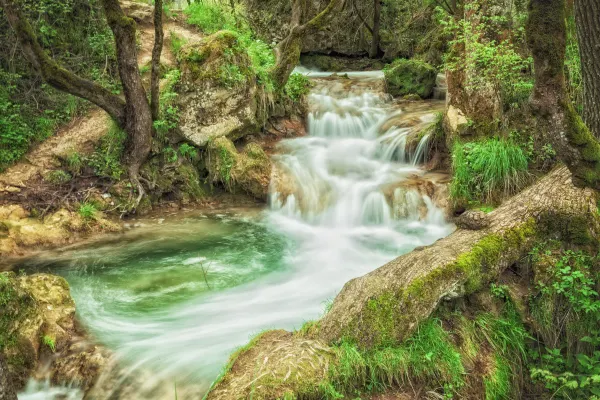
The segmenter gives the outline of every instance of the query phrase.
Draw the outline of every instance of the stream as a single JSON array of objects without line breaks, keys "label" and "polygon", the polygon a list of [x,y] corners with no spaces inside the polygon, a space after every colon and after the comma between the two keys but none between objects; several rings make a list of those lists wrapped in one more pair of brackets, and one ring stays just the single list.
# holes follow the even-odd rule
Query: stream
[{"label": "stream", "polygon": [[[67,278],[77,307],[77,316],[93,337],[116,355],[120,374],[103,377],[106,381],[100,398],[156,399],[201,397],[219,374],[231,352],[265,329],[298,329],[307,321],[316,319],[348,280],[362,275],[419,246],[427,245],[449,234],[455,228],[445,222],[443,213],[431,199],[403,182],[418,179],[438,179],[419,168],[427,148],[427,136],[412,153],[405,150],[407,134],[430,123],[441,102],[421,102],[411,108],[394,104],[381,90],[381,73],[354,73],[345,78],[325,78],[327,74],[311,74],[317,84],[309,97],[308,136],[283,140],[273,158],[276,164],[268,207],[263,210],[232,210],[218,214],[195,212],[169,220],[150,219],[125,234],[73,248],[42,253],[18,267],[30,272],[50,272]],[[18,399],[82,398],[81,392],[33,381]]]}]

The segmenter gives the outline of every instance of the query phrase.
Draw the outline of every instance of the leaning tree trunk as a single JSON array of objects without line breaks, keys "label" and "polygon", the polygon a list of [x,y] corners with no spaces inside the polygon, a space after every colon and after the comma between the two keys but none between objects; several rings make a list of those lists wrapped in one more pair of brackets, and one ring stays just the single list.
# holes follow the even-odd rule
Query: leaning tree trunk
[{"label": "leaning tree trunk", "polygon": [[364,276],[348,282],[335,300],[331,309],[308,336],[298,332],[271,331],[255,340],[254,345],[239,353],[220,380],[207,396],[209,400],[219,399],[244,398],[251,390],[255,399],[278,398],[288,391],[301,397],[305,389],[328,377],[329,369],[336,364],[335,344],[342,339],[349,340],[366,349],[381,345],[393,346],[403,341],[445,300],[470,294],[496,280],[503,271],[526,256],[538,241],[557,238],[583,245],[596,244],[600,228],[600,218],[596,213],[597,194],[594,190],[578,188],[572,183],[570,170],[560,166],[527,190],[508,200],[504,205],[487,215],[487,227],[480,230],[459,229],[447,237],[430,246],[417,249]]},{"label": "leaning tree trunk", "polygon": [[136,36],[136,25],[133,19],[125,15],[118,0],[102,0],[107,20],[115,38],[119,73],[125,97],[126,107],[126,113],[125,130],[128,134],[126,159],[130,181],[138,187],[138,204],[144,194],[144,190],[139,180],[139,171],[142,164],[146,159],[151,149],[152,129],[153,124],[151,110],[138,68],[137,59]]},{"label": "leaning tree trunk", "polygon": [[[529,4],[529,18],[526,30],[528,43],[534,59],[535,84],[531,103],[540,131],[544,133],[555,149],[558,155],[571,171],[576,185],[600,189],[600,145],[575,110],[567,94],[564,67],[566,43],[566,13],[565,0],[531,0]],[[586,64],[588,60],[582,58],[582,63]],[[589,35],[593,32],[584,32],[583,35]],[[596,105],[600,99],[596,99]]]},{"label": "leaning tree trunk", "polygon": [[581,60],[582,64],[583,90],[583,117],[585,122],[596,138],[600,138],[600,2],[597,0],[575,0],[575,14]]},{"label": "leaning tree trunk", "polygon": [[306,23],[302,24],[302,20],[305,16],[308,5],[306,0],[294,0],[292,4],[292,9],[291,28],[289,34],[276,46],[276,63],[271,72],[271,76],[276,88],[280,89],[284,88],[293,70],[297,66],[301,53],[303,38],[324,28],[332,16],[334,11],[344,4],[344,0],[331,0],[326,8]]},{"label": "leaning tree trunk", "polygon": [[6,362],[5,362],[3,354],[0,351],[0,400],[17,400],[16,393],[13,384],[9,379],[10,374],[9,373]]}]

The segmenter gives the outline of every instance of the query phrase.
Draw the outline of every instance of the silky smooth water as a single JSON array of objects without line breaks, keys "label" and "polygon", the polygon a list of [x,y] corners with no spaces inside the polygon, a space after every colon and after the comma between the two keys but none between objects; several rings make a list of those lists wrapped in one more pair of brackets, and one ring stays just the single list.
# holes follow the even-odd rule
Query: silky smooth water
[{"label": "silky smooth water", "polygon": [[[218,215],[196,215],[164,223],[154,221],[112,240],[74,249],[44,254],[28,263],[28,269],[60,274],[69,281],[80,319],[96,340],[114,352],[122,369],[120,378],[107,384],[103,397],[120,392],[119,386],[134,385],[135,389],[126,398],[157,399],[174,396],[173,386],[184,392],[203,393],[217,376],[232,351],[260,331],[274,328],[297,329],[306,321],[317,318],[322,314],[325,302],[332,299],[348,280],[362,275],[419,246],[430,244],[453,230],[431,200],[416,191],[399,186],[405,179],[424,174],[417,166],[421,154],[409,154],[404,147],[408,130],[393,127],[387,130],[382,128],[388,119],[402,114],[382,93],[359,91],[341,96],[331,94],[326,85],[320,85],[310,97],[311,112],[308,118],[308,136],[284,141],[274,159],[276,164],[268,209],[261,212]],[[20,395],[21,399],[33,399],[40,387]]]}]

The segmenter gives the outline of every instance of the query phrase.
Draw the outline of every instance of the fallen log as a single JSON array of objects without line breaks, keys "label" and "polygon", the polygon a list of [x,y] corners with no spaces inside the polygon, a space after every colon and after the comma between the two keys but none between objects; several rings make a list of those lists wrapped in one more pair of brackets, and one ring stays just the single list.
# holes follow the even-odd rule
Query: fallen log
[{"label": "fallen log", "polygon": [[471,294],[493,281],[506,269],[528,254],[536,242],[551,239],[559,239],[581,245],[597,246],[600,229],[600,217],[598,213],[598,196],[594,190],[574,187],[568,168],[558,167],[526,190],[510,199],[488,215],[489,224],[481,230],[460,229],[431,245],[402,256],[366,275],[348,282],[336,298],[330,311],[310,329],[292,334],[279,331],[269,332],[258,337],[248,346],[236,354],[208,395],[207,399],[236,399],[319,398],[324,392],[329,370],[336,362],[336,354],[332,346],[342,340],[356,344],[357,348],[368,349],[397,344],[409,337],[421,322],[428,318],[442,301]]}]

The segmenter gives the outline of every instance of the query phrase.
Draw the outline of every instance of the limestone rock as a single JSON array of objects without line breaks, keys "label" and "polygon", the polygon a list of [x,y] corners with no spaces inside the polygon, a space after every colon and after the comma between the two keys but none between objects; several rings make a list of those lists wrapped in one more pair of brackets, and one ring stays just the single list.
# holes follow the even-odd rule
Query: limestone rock
[{"label": "limestone rock", "polygon": [[237,151],[233,143],[226,138],[223,137],[212,140],[207,147],[208,153],[207,168],[209,172],[209,179],[214,183],[222,183],[230,192],[234,193],[239,190],[247,193],[258,199],[263,200],[267,199],[272,167],[272,163],[261,147],[255,143],[249,143],[241,153]]},{"label": "limestone rock", "polygon": [[204,147],[212,138],[225,137],[233,141],[260,128],[257,118],[257,96],[258,90],[255,77],[250,68],[250,60],[246,50],[241,46],[236,35],[227,31],[220,31],[196,43],[192,43],[182,49],[180,58],[181,80],[176,89],[178,93],[178,105],[180,109],[180,132],[189,141],[199,147]]},{"label": "limestone rock", "polygon": [[432,97],[434,88],[436,84],[437,72],[432,66],[420,60],[399,59],[386,66],[384,70],[385,78],[388,88],[388,92],[394,96],[399,96],[418,95],[420,98],[425,99]]},{"label": "limestone rock", "polygon": [[153,6],[137,1],[125,0],[121,0],[120,4],[124,11],[126,15],[130,17],[135,20],[139,24],[153,24]]}]

